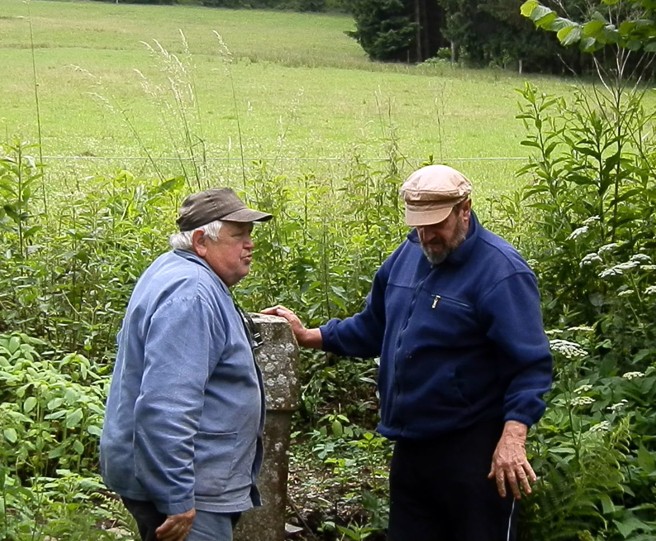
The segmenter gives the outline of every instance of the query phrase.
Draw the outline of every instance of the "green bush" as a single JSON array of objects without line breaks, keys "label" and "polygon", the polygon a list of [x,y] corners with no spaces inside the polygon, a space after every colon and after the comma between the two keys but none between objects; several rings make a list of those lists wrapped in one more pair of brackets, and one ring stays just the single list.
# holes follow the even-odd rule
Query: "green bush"
[{"label": "green bush", "polygon": [[15,333],[0,335],[0,487],[0,538],[9,541],[43,539],[48,536],[73,540],[96,539],[115,539],[116,535],[98,528],[104,522],[115,524],[121,515],[116,501],[103,495],[103,487],[97,472],[97,441],[100,434],[104,412],[106,378],[102,378],[86,358],[75,353],[59,357],[41,340]]},{"label": "green bush", "polygon": [[565,99],[541,94],[532,85],[525,85],[520,117],[531,131],[523,143],[536,151],[523,173],[529,177],[528,185],[520,193],[496,202],[514,219],[498,223],[509,231],[518,221],[526,224],[517,240],[531,257],[540,281],[545,317],[551,332],[555,363],[555,381],[544,419],[533,439],[534,466],[541,476],[535,496],[527,500],[525,540],[647,540],[656,536],[655,441],[650,435],[656,431],[656,339],[653,315],[656,311],[655,258],[656,223],[654,219],[656,152],[654,144],[655,113],[642,108],[642,92],[610,84],[592,93],[576,92],[572,104]]}]

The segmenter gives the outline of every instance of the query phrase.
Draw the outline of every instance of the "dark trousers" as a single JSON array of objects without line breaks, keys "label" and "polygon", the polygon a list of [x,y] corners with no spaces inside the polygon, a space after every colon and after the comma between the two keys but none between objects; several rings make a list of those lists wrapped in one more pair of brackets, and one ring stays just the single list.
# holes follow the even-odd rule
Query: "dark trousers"
[{"label": "dark trousers", "polygon": [[491,464],[491,460],[503,428],[502,423],[496,422],[478,425],[472,428],[433,440],[400,440],[395,445],[390,472],[390,513],[388,541],[514,541],[516,537],[516,518],[518,511],[517,503],[511,495],[501,498],[498,494],[494,480],[487,479]]},{"label": "dark trousers", "polygon": [[142,541],[156,541],[157,539],[155,532],[157,528],[163,524],[167,517],[166,515],[159,512],[153,503],[145,501],[140,501],[128,499],[123,497],[122,500],[125,506],[135,519]]}]

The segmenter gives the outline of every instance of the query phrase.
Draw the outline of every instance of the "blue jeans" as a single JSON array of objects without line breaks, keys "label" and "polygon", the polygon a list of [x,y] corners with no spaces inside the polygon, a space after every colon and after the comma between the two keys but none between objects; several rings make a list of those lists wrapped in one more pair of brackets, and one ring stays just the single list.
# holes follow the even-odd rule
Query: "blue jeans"
[{"label": "blue jeans", "polygon": [[[233,541],[233,529],[240,517],[240,513],[227,514],[206,512],[197,510],[191,531],[186,541]],[[152,502],[132,500],[127,498],[122,498],[124,504],[136,521],[142,541],[157,541],[155,531],[167,518],[165,514],[160,513]]]},{"label": "blue jeans", "polygon": [[191,531],[186,541],[233,541],[233,529],[239,517],[239,513],[232,514],[214,513],[206,512],[197,510]]}]

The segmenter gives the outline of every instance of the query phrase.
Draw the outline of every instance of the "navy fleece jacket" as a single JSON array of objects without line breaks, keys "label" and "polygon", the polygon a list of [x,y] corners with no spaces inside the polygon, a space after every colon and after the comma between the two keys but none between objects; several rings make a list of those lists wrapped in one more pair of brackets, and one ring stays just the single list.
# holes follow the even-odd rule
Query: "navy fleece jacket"
[{"label": "navy fleece jacket", "polygon": [[379,387],[381,407],[380,433],[391,439],[422,439],[440,436],[486,420],[515,420],[530,426],[538,421],[546,408],[542,396],[551,386],[552,364],[548,341],[544,333],[536,277],[514,247],[481,226],[472,212],[467,239],[441,264],[432,266],[423,253],[415,230],[383,264],[376,274],[363,312],[343,320],[330,320],[321,330],[324,350],[351,357],[380,357]]}]

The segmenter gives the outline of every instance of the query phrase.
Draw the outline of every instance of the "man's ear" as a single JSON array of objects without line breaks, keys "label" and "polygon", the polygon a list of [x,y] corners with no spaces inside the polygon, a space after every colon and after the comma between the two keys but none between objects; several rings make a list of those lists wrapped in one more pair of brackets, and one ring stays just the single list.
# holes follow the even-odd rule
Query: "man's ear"
[{"label": "man's ear", "polygon": [[207,240],[205,235],[202,230],[195,230],[192,235],[192,247],[194,251],[197,255],[201,257],[205,257],[207,250]]},{"label": "man's ear", "polygon": [[463,216],[466,220],[469,220],[471,213],[472,206],[472,202],[471,199],[467,199],[463,204],[461,211]]}]

